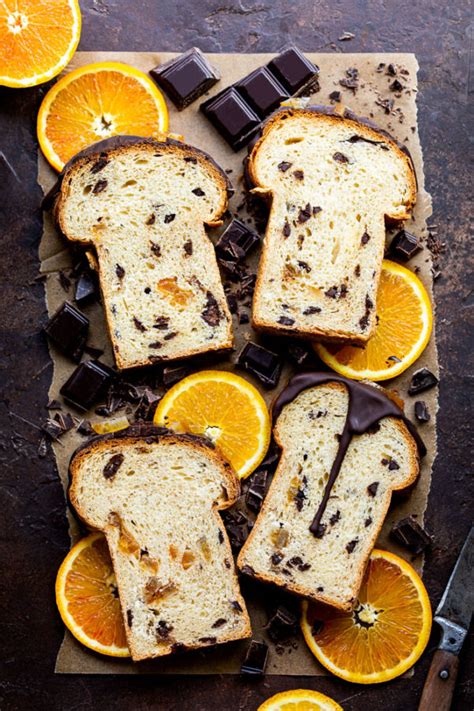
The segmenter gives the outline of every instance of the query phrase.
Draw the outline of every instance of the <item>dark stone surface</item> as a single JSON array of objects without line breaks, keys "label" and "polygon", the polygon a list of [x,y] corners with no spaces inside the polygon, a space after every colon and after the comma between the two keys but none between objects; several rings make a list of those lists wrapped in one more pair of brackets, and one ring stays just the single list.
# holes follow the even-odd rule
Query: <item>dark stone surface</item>
[{"label": "dark stone surface", "polygon": [[[413,678],[398,680],[382,686],[357,687],[331,678],[266,677],[260,680],[221,677],[179,678],[53,676],[53,667],[63,630],[54,602],[54,577],[68,546],[63,492],[51,457],[38,458],[39,431],[19,416],[37,425],[46,417],[47,392],[52,367],[40,328],[46,319],[42,285],[34,281],[38,266],[37,249],[41,231],[40,191],[36,184],[35,115],[46,87],[28,90],[0,89],[0,149],[17,174],[10,173],[0,152],[1,314],[1,426],[0,553],[1,563],[0,608],[3,669],[0,673],[0,708],[5,709],[153,709],[206,711],[210,708],[253,711],[263,699],[280,690],[302,687],[317,688],[339,700],[346,711],[373,710],[414,711],[437,639],[436,629]],[[435,467],[426,524],[436,537],[427,559],[425,579],[433,604],[437,603],[471,522],[472,507],[469,441],[472,431],[469,393],[471,352],[469,317],[472,313],[472,272],[467,243],[469,206],[468,131],[469,27],[468,6],[460,0],[445,4],[434,0],[366,2],[362,0],[335,0],[331,2],[271,0],[200,0],[163,1],[81,0],[84,19],[81,50],[184,50],[195,44],[205,51],[278,51],[292,39],[304,50],[331,52],[384,51],[416,51],[420,65],[419,117],[428,188],[434,199],[433,223],[447,248],[440,260],[442,274],[436,282],[437,332],[441,369],[439,427],[439,453]],[[468,673],[469,641],[463,652],[453,710],[472,709],[472,675]],[[351,42],[338,42],[344,30],[356,34]]]}]

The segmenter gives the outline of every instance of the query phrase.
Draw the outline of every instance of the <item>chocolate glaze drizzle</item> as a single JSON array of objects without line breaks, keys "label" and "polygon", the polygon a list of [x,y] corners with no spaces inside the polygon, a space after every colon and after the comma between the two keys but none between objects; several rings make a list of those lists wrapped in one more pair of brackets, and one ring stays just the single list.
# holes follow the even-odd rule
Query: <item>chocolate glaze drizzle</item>
[{"label": "chocolate glaze drizzle", "polygon": [[347,414],[337,453],[333,463],[323,497],[309,529],[313,535],[317,535],[320,523],[349,445],[353,436],[365,433],[383,418],[388,417],[395,417],[403,421],[416,442],[419,454],[422,458],[426,453],[426,448],[414,425],[407,419],[398,405],[387,396],[383,390],[355,381],[350,380],[334,373],[310,371],[300,373],[293,377],[274,403],[272,410],[274,422],[284,407],[292,401],[305,389],[331,382],[339,382],[345,386],[349,395],[349,402]]}]

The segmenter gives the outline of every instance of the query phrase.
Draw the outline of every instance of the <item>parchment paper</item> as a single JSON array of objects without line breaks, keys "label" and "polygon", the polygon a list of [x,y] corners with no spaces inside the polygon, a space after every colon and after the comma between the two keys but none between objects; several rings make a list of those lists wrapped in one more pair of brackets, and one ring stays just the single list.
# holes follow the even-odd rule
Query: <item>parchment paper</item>
[{"label": "parchment paper", "polygon": [[[372,118],[379,126],[388,130],[409,148],[416,168],[419,189],[417,203],[412,220],[406,226],[425,241],[427,236],[426,220],[431,213],[430,199],[424,188],[423,164],[416,119],[416,85],[417,61],[412,54],[315,54],[307,53],[308,57],[320,67],[320,91],[314,95],[312,103],[329,104],[329,94],[336,89],[341,91],[343,103],[360,115]],[[238,673],[249,641],[236,642],[199,652],[186,653],[178,657],[135,664],[129,660],[107,658],[88,651],[67,632],[56,662],[56,671],[63,673],[111,673],[130,674],[153,673],[206,674]],[[265,639],[270,646],[267,673],[287,675],[319,675],[325,673],[310,653],[301,636],[279,655],[263,627],[267,624],[269,603],[279,594],[274,588],[245,579],[241,584],[250,609],[254,639]],[[229,209],[243,219],[247,218],[244,210],[236,211],[242,200],[242,161],[245,151],[235,154],[199,111],[199,100],[182,112],[178,112],[169,100],[170,130],[184,136],[186,141],[209,152],[228,173],[236,191]],[[436,422],[437,394],[435,389],[422,394],[431,414],[431,421],[420,428],[429,452],[423,461],[419,481],[409,497],[393,504],[377,544],[409,559],[411,555],[388,539],[388,533],[394,521],[408,514],[416,514],[422,523],[430,485],[431,470],[436,450]],[[73,290],[66,294],[59,281],[59,271],[74,266],[70,248],[56,233],[47,214],[44,219],[44,232],[40,247],[41,272],[46,275],[45,286],[48,311],[52,314],[66,298],[74,300]],[[265,63],[274,55],[266,54],[208,54],[212,64],[218,68],[222,77],[209,94],[213,94]],[[68,70],[87,63],[109,60],[125,62],[145,71],[177,55],[169,53],[84,53],[78,52]],[[414,370],[426,365],[437,374],[438,366],[434,333],[429,345],[419,360],[403,375],[387,384],[405,398],[407,415],[412,418],[414,399],[406,395],[408,382]],[[100,303],[82,308],[90,320],[89,344],[105,350],[101,360],[113,364]],[[77,445],[85,439],[73,431],[65,435],[54,447],[59,474],[66,489],[68,460]],[[76,366],[51,346],[55,369],[49,397],[60,399],[59,389]],[[236,347],[232,356],[213,362],[212,367],[231,368],[244,342],[256,336],[249,325],[239,326],[234,316]],[[392,63],[408,71],[401,78],[406,89],[399,98],[388,89],[394,78],[376,70],[380,63]],[[412,269],[418,266],[420,278],[432,294],[431,257],[427,247],[408,264]],[[360,77],[360,88],[355,93],[338,85],[348,67],[357,67]],[[46,192],[54,182],[55,175],[41,156],[39,162],[39,183]],[[290,373],[287,367],[276,390],[263,392],[259,383],[246,375],[262,392],[269,404]],[[394,107],[389,115],[375,101],[394,98]],[[71,537],[74,542],[79,536],[77,523],[69,511]],[[102,419],[92,412],[84,415],[93,421]],[[255,271],[259,254],[249,261]],[[413,564],[420,570],[423,560],[419,557]],[[205,358],[193,369],[207,364]],[[149,369],[151,383],[154,369]]]}]

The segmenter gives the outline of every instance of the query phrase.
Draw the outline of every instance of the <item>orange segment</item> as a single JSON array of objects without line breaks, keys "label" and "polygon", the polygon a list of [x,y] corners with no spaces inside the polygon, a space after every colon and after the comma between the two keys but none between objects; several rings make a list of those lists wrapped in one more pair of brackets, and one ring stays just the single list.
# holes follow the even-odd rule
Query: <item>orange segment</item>
[{"label": "orange segment", "polygon": [[77,47],[81,31],[81,14],[77,0],[6,0],[0,0],[0,84],[15,88],[30,87],[47,81],[58,75],[71,59]]},{"label": "orange segment", "polygon": [[128,65],[116,62],[102,62],[81,67],[65,75],[47,93],[40,107],[37,124],[38,139],[44,155],[54,168],[61,170],[66,162],[79,151],[96,142],[115,135],[131,135],[161,138],[168,127],[168,113],[164,98],[152,80],[142,72]]},{"label": "orange segment", "polygon": [[350,682],[366,684],[388,681],[402,674],[416,662],[425,648],[429,638],[432,619],[430,603],[426,590],[420,578],[411,566],[399,557],[386,551],[373,550],[357,601],[352,612],[344,612],[322,605],[303,603],[302,628],[305,639],[312,652],[323,666],[336,675]]},{"label": "orange segment", "polygon": [[331,698],[317,691],[304,689],[298,689],[279,693],[273,696],[260,705],[257,711],[343,711],[341,706]]},{"label": "orange segment", "polygon": [[262,397],[255,387],[238,375],[224,371],[201,371],[184,379],[171,388],[159,403],[154,418],[154,424],[169,427],[177,432],[186,432],[210,438],[225,458],[229,461],[240,478],[248,476],[263,460],[270,441],[270,420],[267,407]]},{"label": "orange segment", "polygon": [[56,602],[64,623],[75,637],[83,644],[94,651],[111,656],[122,657],[130,656],[127,644],[124,625],[117,590],[115,577],[106,541],[102,533],[96,533],[85,538],[75,545],[66,557],[59,570],[56,582]]},{"label": "orange segment", "polygon": [[406,268],[394,262],[384,259],[377,299],[377,313],[378,321],[375,332],[366,345],[362,347],[315,344],[314,348],[321,359],[335,371],[349,378],[379,381],[394,377],[405,371],[421,354],[429,341],[432,329],[432,310],[428,295],[423,285],[416,275]]}]

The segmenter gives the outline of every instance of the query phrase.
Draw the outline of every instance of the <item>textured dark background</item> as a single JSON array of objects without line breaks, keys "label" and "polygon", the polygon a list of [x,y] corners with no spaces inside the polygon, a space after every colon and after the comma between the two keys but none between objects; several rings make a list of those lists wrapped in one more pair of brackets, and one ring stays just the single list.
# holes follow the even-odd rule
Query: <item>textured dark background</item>
[{"label": "textured dark background", "polygon": [[[0,312],[1,326],[0,489],[0,634],[3,669],[0,673],[0,709],[160,709],[173,710],[242,709],[253,711],[264,698],[280,690],[309,686],[326,692],[342,703],[345,711],[365,710],[414,711],[437,639],[436,630],[413,678],[365,688],[335,680],[273,677],[253,682],[237,678],[117,677],[53,676],[53,667],[64,629],[55,608],[53,591],[56,571],[69,545],[63,492],[51,458],[37,458],[38,431],[19,416],[37,425],[44,417],[52,366],[39,327],[46,317],[42,285],[34,282],[38,266],[37,249],[41,231],[40,190],[36,184],[37,152],[34,117],[46,87],[27,90],[0,89],[0,225],[1,249]],[[470,432],[472,417],[469,405],[471,343],[469,325],[473,302],[468,240],[469,194],[468,139],[469,55],[472,33],[466,1],[334,0],[327,2],[272,0],[186,0],[162,2],[155,0],[81,0],[83,15],[82,50],[183,50],[196,44],[206,51],[277,52],[290,38],[304,50],[328,52],[387,51],[416,52],[420,65],[419,123],[424,150],[427,185],[435,203],[432,223],[446,247],[440,259],[441,275],[436,282],[437,332],[441,369],[439,428],[439,446],[427,516],[427,527],[435,533],[435,543],[427,559],[425,579],[433,604],[437,603],[472,519]],[[454,705],[455,710],[472,709],[472,676],[468,671],[469,642],[464,649]],[[351,42],[337,41],[344,30],[355,33]],[[6,169],[5,158],[16,172]]]}]

